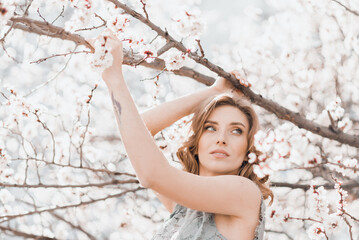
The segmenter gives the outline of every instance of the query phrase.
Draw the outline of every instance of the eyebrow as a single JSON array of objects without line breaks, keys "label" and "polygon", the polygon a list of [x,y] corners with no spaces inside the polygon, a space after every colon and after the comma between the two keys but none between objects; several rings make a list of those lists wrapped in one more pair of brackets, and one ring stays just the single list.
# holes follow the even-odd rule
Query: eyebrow
[{"label": "eyebrow", "polygon": [[[231,122],[230,125],[242,125],[244,128],[245,126],[243,123],[239,122]],[[218,122],[209,120],[205,121],[205,123],[210,123],[216,125],[218,125]]]}]

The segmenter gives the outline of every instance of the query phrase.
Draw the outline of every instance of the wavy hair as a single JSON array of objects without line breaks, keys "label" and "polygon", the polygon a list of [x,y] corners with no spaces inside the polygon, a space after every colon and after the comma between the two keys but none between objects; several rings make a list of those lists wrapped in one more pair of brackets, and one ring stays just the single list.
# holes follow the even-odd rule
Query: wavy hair
[{"label": "wavy hair", "polygon": [[226,94],[222,94],[211,98],[204,102],[195,109],[194,114],[190,122],[191,124],[191,135],[182,145],[178,150],[176,154],[180,161],[185,171],[198,175],[199,175],[198,142],[204,130],[204,124],[215,108],[228,105],[235,107],[244,113],[249,123],[249,130],[247,136],[248,145],[247,154],[242,164],[239,169],[238,175],[248,178],[257,184],[261,191],[264,199],[267,199],[270,195],[271,199],[270,205],[273,201],[273,192],[265,183],[269,180],[269,175],[264,176],[263,178],[259,178],[254,172],[253,166],[258,162],[250,163],[248,161],[248,153],[254,153],[257,157],[263,153],[255,149],[254,142],[254,135],[259,129],[259,121],[256,113],[248,100],[242,97],[238,97],[230,96]]}]

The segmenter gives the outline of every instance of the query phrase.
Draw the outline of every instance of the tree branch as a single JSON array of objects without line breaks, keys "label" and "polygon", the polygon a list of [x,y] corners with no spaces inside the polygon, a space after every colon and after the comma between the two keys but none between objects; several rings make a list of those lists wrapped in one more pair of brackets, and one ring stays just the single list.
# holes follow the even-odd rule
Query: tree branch
[{"label": "tree branch", "polygon": [[[309,120],[295,112],[288,109],[271,100],[263,98],[263,96],[255,93],[250,89],[240,85],[235,77],[218,66],[199,56],[195,53],[190,52],[188,55],[198,63],[203,65],[212,71],[232,82],[235,87],[239,89],[255,104],[275,114],[278,118],[289,121],[299,127],[326,138],[332,139],[344,144],[359,148],[359,136],[347,134],[342,132],[335,133],[328,127],[323,126]],[[69,33],[59,27],[46,23],[33,20],[23,17],[19,18],[11,18],[9,25],[13,23],[15,28],[30,32],[57,38],[73,41],[80,45],[84,45],[94,51],[93,47],[83,38],[79,35]],[[116,0],[108,0],[145,24],[155,31],[169,42],[173,42],[175,48],[183,52],[187,53],[186,49],[183,44],[177,41],[166,32],[154,24],[149,20],[130,8]],[[215,79],[199,73],[189,68],[184,67],[178,70],[172,72],[177,75],[189,77],[207,85],[211,85],[215,80]],[[163,70],[165,65],[164,61],[161,59],[155,59],[155,62],[149,63],[143,60],[140,65],[158,70]],[[135,65],[142,57],[138,57],[132,56],[127,53],[124,59],[124,64],[129,65]]]},{"label": "tree branch", "polygon": [[35,33],[40,35],[44,35],[55,38],[72,41],[76,43],[78,45],[84,45],[88,48],[89,48],[93,53],[94,49],[84,38],[79,35],[70,33],[66,31],[62,28],[51,24],[47,22],[39,21],[35,20],[25,17],[13,17],[8,21],[8,25],[12,25],[14,22],[13,28],[18,29],[32,33]]},{"label": "tree branch", "polygon": [[105,200],[111,198],[121,197],[123,195],[130,192],[135,192],[139,190],[143,190],[146,188],[139,187],[138,188],[124,191],[120,193],[106,196],[102,198],[94,199],[87,201],[81,201],[80,203],[68,205],[58,206],[47,208],[40,210],[33,211],[21,214],[11,215],[6,215],[0,216],[0,223],[8,221],[17,218],[31,215],[35,214],[39,214],[45,212],[51,212],[57,210],[78,207],[82,205],[86,205]]},{"label": "tree branch", "polygon": [[15,229],[9,228],[11,227],[6,227],[0,226],[0,230],[6,232],[11,232],[13,235],[25,238],[29,238],[45,240],[52,240],[57,238],[51,238],[46,236],[40,235],[36,235],[23,232],[19,231]]},{"label": "tree branch", "polygon": [[162,48],[157,51],[157,55],[158,57],[173,47],[173,43],[171,42],[169,42],[165,44]]},{"label": "tree branch", "polygon": [[271,230],[267,230],[266,228],[265,232],[274,233],[279,234],[283,234],[287,236],[289,240],[293,240],[293,239],[288,233],[281,231]]},{"label": "tree branch", "polygon": [[344,8],[344,9],[353,14],[357,16],[359,16],[359,12],[357,12],[351,9],[340,2],[336,0],[331,0],[334,2],[338,4]]},{"label": "tree branch", "polygon": [[[235,87],[239,89],[255,104],[275,114],[278,118],[292,122],[300,128],[303,128],[311,132],[321,136],[327,138],[355,147],[359,148],[359,136],[355,135],[350,135],[342,132],[334,133],[329,127],[325,127],[306,119],[305,117],[299,115],[299,113],[292,111],[268,99],[263,98],[262,95],[256,94],[250,89],[240,85],[237,79],[231,74],[223,70],[223,68],[212,63],[207,59],[197,55],[197,54],[189,51],[188,56],[195,61],[205,67],[230,81]],[[175,40],[168,32],[164,31],[159,27],[143,16],[117,0],[107,0],[113,3],[118,7],[122,9],[127,13],[140,21],[149,27],[169,42],[173,42],[175,48],[184,53],[187,53],[187,49],[182,43]]]},{"label": "tree branch", "polygon": [[[173,72],[176,75],[188,77],[193,79],[208,86],[212,85],[215,81],[215,78],[210,77],[200,73],[190,68],[186,67],[181,67],[183,68],[169,72]],[[161,71],[165,68],[165,61],[159,58],[155,58],[151,63],[145,62],[147,61],[142,61],[140,64],[141,66],[150,68]],[[131,53],[127,52],[124,57],[124,59],[123,64],[132,66],[135,65],[143,59],[143,56],[133,55]]]},{"label": "tree branch", "polygon": [[40,162],[42,162],[46,164],[58,166],[62,167],[66,167],[70,168],[88,170],[94,172],[99,172],[117,176],[122,175],[133,177],[136,177],[136,175],[125,172],[121,172],[111,171],[107,169],[98,169],[84,166],[80,167],[81,166],[76,166],[68,164],[69,165],[64,164],[54,163],[46,161],[42,159],[30,157],[28,158],[15,158],[10,160],[14,161],[29,160]]},{"label": "tree branch", "polygon": [[[286,187],[294,189],[297,188],[304,189],[302,190],[306,191],[310,189],[311,185],[307,184],[294,184],[283,182],[272,182],[270,183],[271,187]],[[359,187],[359,182],[352,182],[350,183],[343,184],[342,183],[341,188],[348,190],[348,189],[357,188]],[[328,183],[328,184],[319,185],[315,185],[316,188],[323,186],[326,189],[335,189],[334,184],[332,184]]]},{"label": "tree branch", "polygon": [[78,184],[69,185],[49,184],[36,184],[38,185],[31,184],[33,185],[25,184],[14,184],[4,183],[0,183],[0,187],[22,188],[77,188],[96,187],[101,188],[105,186],[111,185],[124,184],[139,183],[139,181],[135,179],[129,180],[118,180],[114,179],[114,180],[108,182],[98,183]]},{"label": "tree branch", "polygon": [[83,229],[80,225],[76,225],[71,222],[67,220],[61,216],[53,212],[50,212],[51,216],[52,215],[58,219],[66,223],[72,227],[74,229],[76,229],[82,232],[91,240],[95,240],[96,238],[92,235]]}]

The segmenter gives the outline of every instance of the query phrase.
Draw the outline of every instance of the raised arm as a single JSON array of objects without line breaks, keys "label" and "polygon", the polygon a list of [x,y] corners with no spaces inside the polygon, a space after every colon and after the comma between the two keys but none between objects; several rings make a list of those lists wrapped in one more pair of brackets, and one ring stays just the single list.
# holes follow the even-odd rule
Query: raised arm
[{"label": "raised arm", "polygon": [[[146,111],[141,114],[141,116],[152,136],[175,122],[183,117],[193,113],[195,107],[206,99],[217,94],[223,93],[227,91],[232,91],[233,87],[231,83],[223,78],[219,78],[212,86],[199,91],[189,95],[184,96],[174,100],[160,104],[160,105]],[[237,71],[232,72],[237,78],[241,78],[240,77]],[[236,90],[236,94],[244,96],[239,90]],[[243,82],[244,86],[247,83]]]},{"label": "raised arm", "polygon": [[189,95],[178,98],[174,100],[163,103],[157,106],[142,113],[141,116],[152,136],[156,135],[160,131],[169,126],[175,122],[183,117],[188,115],[192,113],[195,107],[207,98],[218,93],[214,88],[205,88],[205,89]]},{"label": "raised arm", "polygon": [[115,113],[122,140],[131,163],[134,168],[141,183],[145,187],[150,188],[175,202],[192,209],[207,212],[217,213],[242,217],[249,215],[254,216],[250,221],[256,221],[258,213],[253,214],[253,209],[259,209],[260,203],[260,192],[256,185],[252,181],[247,178],[231,175],[209,177],[195,175],[187,172],[182,171],[170,165],[162,153],[158,148],[139,114],[123,78],[122,71],[122,43],[113,37],[110,37],[107,41],[114,47],[111,52],[115,59],[111,67],[106,69],[103,73],[103,78],[109,90],[111,98],[113,102]]}]

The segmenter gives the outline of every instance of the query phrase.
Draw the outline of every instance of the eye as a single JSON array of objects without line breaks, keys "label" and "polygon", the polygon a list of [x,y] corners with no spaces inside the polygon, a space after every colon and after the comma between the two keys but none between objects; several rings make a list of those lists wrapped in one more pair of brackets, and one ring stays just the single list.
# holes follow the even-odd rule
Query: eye
[{"label": "eye", "polygon": [[215,128],[213,126],[209,125],[210,126],[205,126],[204,129],[207,130],[211,131],[215,131]]},{"label": "eye", "polygon": [[243,133],[242,129],[238,128],[237,128],[233,130],[232,131],[232,132],[238,134],[242,134]]}]

